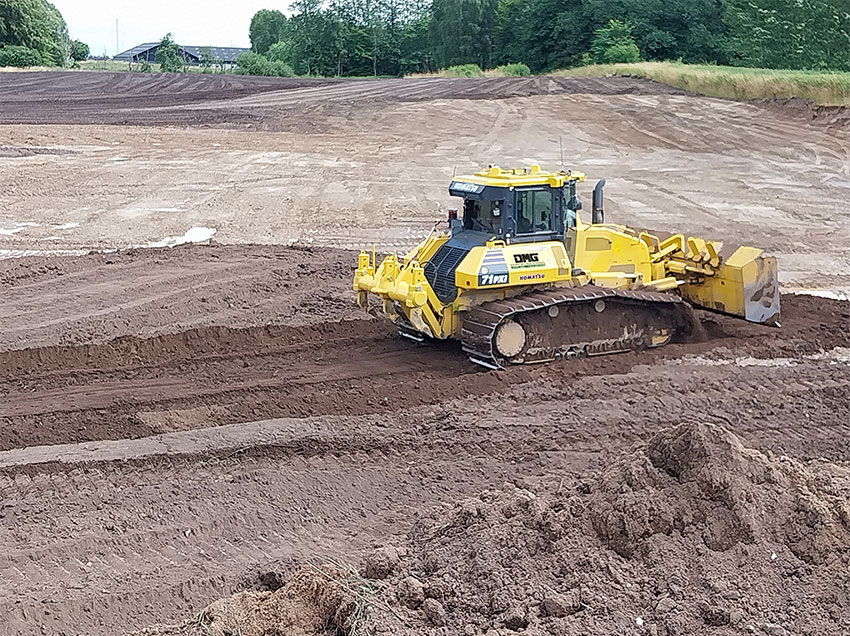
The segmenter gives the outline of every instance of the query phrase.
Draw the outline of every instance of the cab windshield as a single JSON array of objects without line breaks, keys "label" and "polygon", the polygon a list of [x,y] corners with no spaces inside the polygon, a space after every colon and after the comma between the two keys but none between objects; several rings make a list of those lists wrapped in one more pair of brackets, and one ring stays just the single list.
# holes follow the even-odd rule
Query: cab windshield
[{"label": "cab windshield", "polygon": [[485,232],[493,234],[501,234],[503,207],[503,201],[488,201],[466,200],[464,204],[464,228],[471,230]]},{"label": "cab windshield", "polygon": [[531,234],[551,231],[551,216],[552,196],[549,189],[543,190],[526,190],[517,192],[517,234]]}]

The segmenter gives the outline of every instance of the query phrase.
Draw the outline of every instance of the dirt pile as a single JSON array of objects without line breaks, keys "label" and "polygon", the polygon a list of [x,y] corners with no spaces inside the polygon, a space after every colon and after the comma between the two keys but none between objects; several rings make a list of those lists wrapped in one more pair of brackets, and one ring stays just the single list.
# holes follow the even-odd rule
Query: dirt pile
[{"label": "dirt pile", "polygon": [[850,628],[850,473],[832,465],[806,467],[790,459],[770,457],[744,447],[733,434],[715,425],[683,425],[658,434],[644,447],[614,463],[596,479],[551,492],[509,487],[458,503],[444,520],[432,519],[420,522],[411,534],[409,550],[389,580],[386,602],[405,608],[402,621],[377,609],[376,630],[381,634],[419,631],[428,623],[443,626],[447,634],[506,633],[517,630],[545,634],[650,634],[654,635],[762,633],[774,636],[786,634],[846,634]]},{"label": "dirt pile", "polygon": [[326,564],[320,566],[309,566],[298,571],[281,587],[273,591],[245,591],[212,603],[196,619],[177,626],[152,627],[137,634],[148,636],[174,636],[201,633],[211,636],[311,636],[321,634],[360,633],[366,619],[366,606],[357,586],[363,583],[355,571],[338,565]]},{"label": "dirt pile", "polygon": [[[847,634],[850,629],[850,471],[828,463],[805,464],[745,448],[732,433],[715,425],[687,424],[660,432],[649,443],[611,463],[596,479],[566,483],[557,477],[533,486],[510,485],[462,501],[417,522],[402,545],[380,547],[366,557],[361,572],[370,582],[341,570],[303,569],[275,592],[246,592],[213,604],[203,613],[207,633],[285,634],[368,633],[397,635],[429,633],[500,636],[521,632],[528,634],[647,634],[653,636],[759,634],[770,636]],[[367,623],[361,623],[363,608],[369,613]]]}]

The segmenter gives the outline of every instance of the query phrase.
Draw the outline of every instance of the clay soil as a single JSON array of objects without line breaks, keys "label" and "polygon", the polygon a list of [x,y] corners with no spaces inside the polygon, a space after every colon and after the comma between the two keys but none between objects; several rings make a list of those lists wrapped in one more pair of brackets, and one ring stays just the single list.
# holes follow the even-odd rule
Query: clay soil
[{"label": "clay soil", "polygon": [[[0,255],[0,295],[0,634],[354,634],[376,633],[516,634],[847,634],[850,431],[850,303],[791,293],[796,288],[847,289],[847,134],[780,110],[677,95],[655,85],[614,79],[569,85],[556,80],[337,82],[56,73],[0,77]],[[663,227],[668,217],[681,229],[766,246],[780,257],[786,291],[779,330],[699,311],[706,340],[656,350],[495,372],[477,369],[453,343],[416,345],[353,306],[349,285],[356,247],[402,247],[427,231],[449,201],[442,193],[454,161],[465,167],[494,154],[516,161],[555,159],[560,135],[590,172],[622,175],[625,184],[611,188],[611,214],[642,227]],[[212,244],[142,247],[193,228],[216,228]],[[817,185],[816,203],[801,194]]]}]

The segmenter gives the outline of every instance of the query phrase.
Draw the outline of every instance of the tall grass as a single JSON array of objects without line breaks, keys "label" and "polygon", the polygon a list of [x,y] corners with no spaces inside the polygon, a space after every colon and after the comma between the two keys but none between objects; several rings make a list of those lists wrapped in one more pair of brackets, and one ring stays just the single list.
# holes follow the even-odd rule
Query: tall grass
[{"label": "tall grass", "polygon": [[850,105],[850,72],[818,72],[684,64],[672,62],[642,62],[633,64],[616,64],[594,65],[558,71],[552,74],[566,76],[610,76],[615,75],[645,78],[693,92],[713,97],[740,99],[781,98],[803,98],[819,104],[833,106]]}]

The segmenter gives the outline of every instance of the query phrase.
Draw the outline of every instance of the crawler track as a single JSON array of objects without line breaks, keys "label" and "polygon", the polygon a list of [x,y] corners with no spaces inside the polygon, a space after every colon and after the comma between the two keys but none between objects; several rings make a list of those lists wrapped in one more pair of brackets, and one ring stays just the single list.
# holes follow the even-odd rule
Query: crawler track
[{"label": "crawler track", "polygon": [[[511,364],[530,364],[549,361],[562,357],[569,358],[651,348],[682,336],[693,321],[681,298],[673,295],[655,292],[610,289],[590,285],[585,287],[538,291],[503,300],[486,303],[472,310],[463,320],[462,333],[463,349],[475,363],[490,369],[498,369]],[[498,351],[496,341],[499,328],[513,320],[521,321],[525,333],[523,350],[509,358]],[[608,312],[603,316],[594,315],[593,306],[598,303],[596,313]],[[659,333],[666,333],[662,343],[656,339]]]}]

